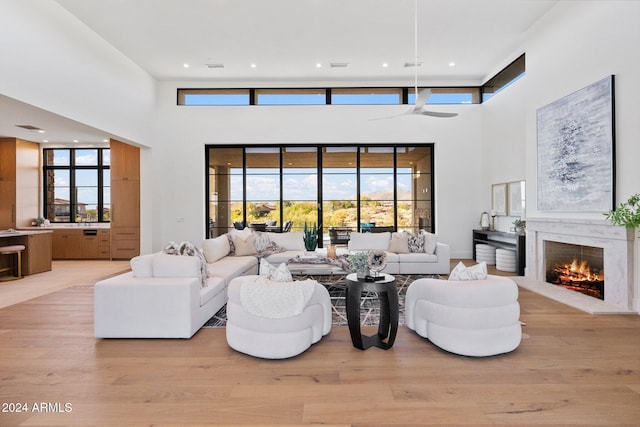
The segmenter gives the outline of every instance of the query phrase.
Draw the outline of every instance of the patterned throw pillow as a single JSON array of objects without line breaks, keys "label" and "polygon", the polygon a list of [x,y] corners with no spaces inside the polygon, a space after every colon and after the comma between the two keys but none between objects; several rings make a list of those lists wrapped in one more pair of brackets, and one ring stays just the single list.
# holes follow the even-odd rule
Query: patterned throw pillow
[{"label": "patterned throw pillow", "polygon": [[482,262],[473,266],[467,267],[460,261],[454,268],[451,272],[448,280],[453,281],[483,280],[487,278],[487,266],[486,262]]},{"label": "patterned throw pillow", "polygon": [[408,236],[408,247],[410,253],[421,253],[425,252],[424,249],[424,237],[420,234],[422,233],[405,232]]},{"label": "patterned throw pillow", "polygon": [[259,271],[259,275],[267,278],[273,281],[280,282],[292,282],[293,280],[292,276],[286,264],[282,263],[277,267],[274,266],[267,261],[263,257],[260,261]]},{"label": "patterned throw pillow", "polygon": [[271,243],[271,241],[268,234],[266,233],[256,231],[256,232],[253,233],[254,239],[254,245],[257,252],[258,253],[262,253],[265,249],[269,247]]}]

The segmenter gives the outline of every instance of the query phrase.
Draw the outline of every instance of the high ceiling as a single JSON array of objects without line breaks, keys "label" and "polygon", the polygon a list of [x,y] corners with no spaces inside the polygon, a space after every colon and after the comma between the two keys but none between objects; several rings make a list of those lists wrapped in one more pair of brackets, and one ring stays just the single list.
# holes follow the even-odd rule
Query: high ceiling
[{"label": "high ceiling", "polygon": [[[415,0],[102,0],[98,2],[82,0],[57,0],[61,5],[110,43],[159,80],[211,80],[233,84],[273,83],[286,86],[311,81],[341,81],[359,85],[392,82],[413,85],[414,70],[403,65],[415,62]],[[525,31],[554,5],[556,1],[524,0],[417,0],[418,61],[424,64],[420,69],[421,81],[479,85],[499,67],[519,56]],[[331,64],[349,64],[345,67],[332,68]],[[222,63],[225,68],[209,68]]]},{"label": "high ceiling", "polygon": [[[420,85],[445,86],[480,85],[523,52],[523,40],[527,29],[558,1],[540,0],[417,0],[417,14],[415,0],[65,0],[57,0],[59,4],[156,79],[178,81],[181,87],[266,87],[331,86],[413,86],[416,68],[404,66],[416,61],[414,21],[417,16],[418,42],[418,80]],[[106,138],[103,132],[0,95],[0,135],[42,141],[41,135],[14,126],[18,124],[46,124],[48,141],[56,143],[73,141],[100,143]]]}]

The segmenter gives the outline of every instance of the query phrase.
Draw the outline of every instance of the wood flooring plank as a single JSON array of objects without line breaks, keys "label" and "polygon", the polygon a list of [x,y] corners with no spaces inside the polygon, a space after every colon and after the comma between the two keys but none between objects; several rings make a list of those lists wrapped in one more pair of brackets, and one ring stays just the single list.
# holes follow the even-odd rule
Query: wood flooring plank
[{"label": "wood flooring plank", "polygon": [[637,426],[640,418],[640,316],[620,315],[590,315],[524,290],[520,294],[523,339],[518,349],[508,354],[484,358],[465,357],[446,352],[401,326],[395,344],[389,351],[373,348],[363,351],[352,346],[347,327],[333,327],[331,333],[298,357],[284,360],[263,360],[236,352],[226,344],[225,329],[204,328],[190,339],[96,339],[93,335],[93,284],[82,283],[0,309],[0,402],[71,403],[73,410],[68,413],[0,413],[0,426],[222,426],[298,426],[319,423],[340,426],[418,426],[422,425],[479,426]]}]

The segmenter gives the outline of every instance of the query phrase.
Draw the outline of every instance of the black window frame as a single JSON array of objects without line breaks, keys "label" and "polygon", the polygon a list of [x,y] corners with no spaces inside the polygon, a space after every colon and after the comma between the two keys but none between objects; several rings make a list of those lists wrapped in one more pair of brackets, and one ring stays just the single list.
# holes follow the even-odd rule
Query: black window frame
[{"label": "black window frame", "polygon": [[[104,197],[104,187],[110,187],[110,181],[105,186],[104,173],[105,170],[110,170],[110,165],[104,165],[105,151],[110,151],[110,148],[104,147],[82,147],[43,148],[43,218],[49,219],[51,223],[57,223],[61,224],[70,223],[72,224],[77,223],[75,214],[78,203],[75,190],[77,189],[75,176],[75,172],[79,170],[96,170],[97,176],[98,197],[97,204],[97,221],[88,221],[92,223],[110,223],[110,218],[105,220],[104,209],[105,204]],[[69,171],[69,221],[63,221],[57,220],[48,217],[50,204],[48,195],[49,191],[48,172],[51,170],[60,170]],[[97,150],[97,165],[76,165],[76,151],[81,151],[84,150]],[[46,161],[49,157],[47,153],[57,151],[67,151],[69,154],[69,165],[51,165]],[[55,202],[53,208],[55,212]]]}]

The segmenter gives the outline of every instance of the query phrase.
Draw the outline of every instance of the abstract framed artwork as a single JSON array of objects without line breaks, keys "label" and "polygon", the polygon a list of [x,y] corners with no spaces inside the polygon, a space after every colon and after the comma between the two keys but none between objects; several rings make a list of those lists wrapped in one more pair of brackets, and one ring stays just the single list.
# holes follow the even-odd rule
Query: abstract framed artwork
[{"label": "abstract framed artwork", "polygon": [[615,194],[614,139],[615,135],[614,122],[614,75],[607,77],[541,108],[537,110],[537,206],[539,211],[573,212],[606,212],[613,208]]},{"label": "abstract framed artwork", "polygon": [[492,216],[497,215],[507,215],[507,183],[501,183],[499,184],[492,184],[492,197],[491,212]]}]

